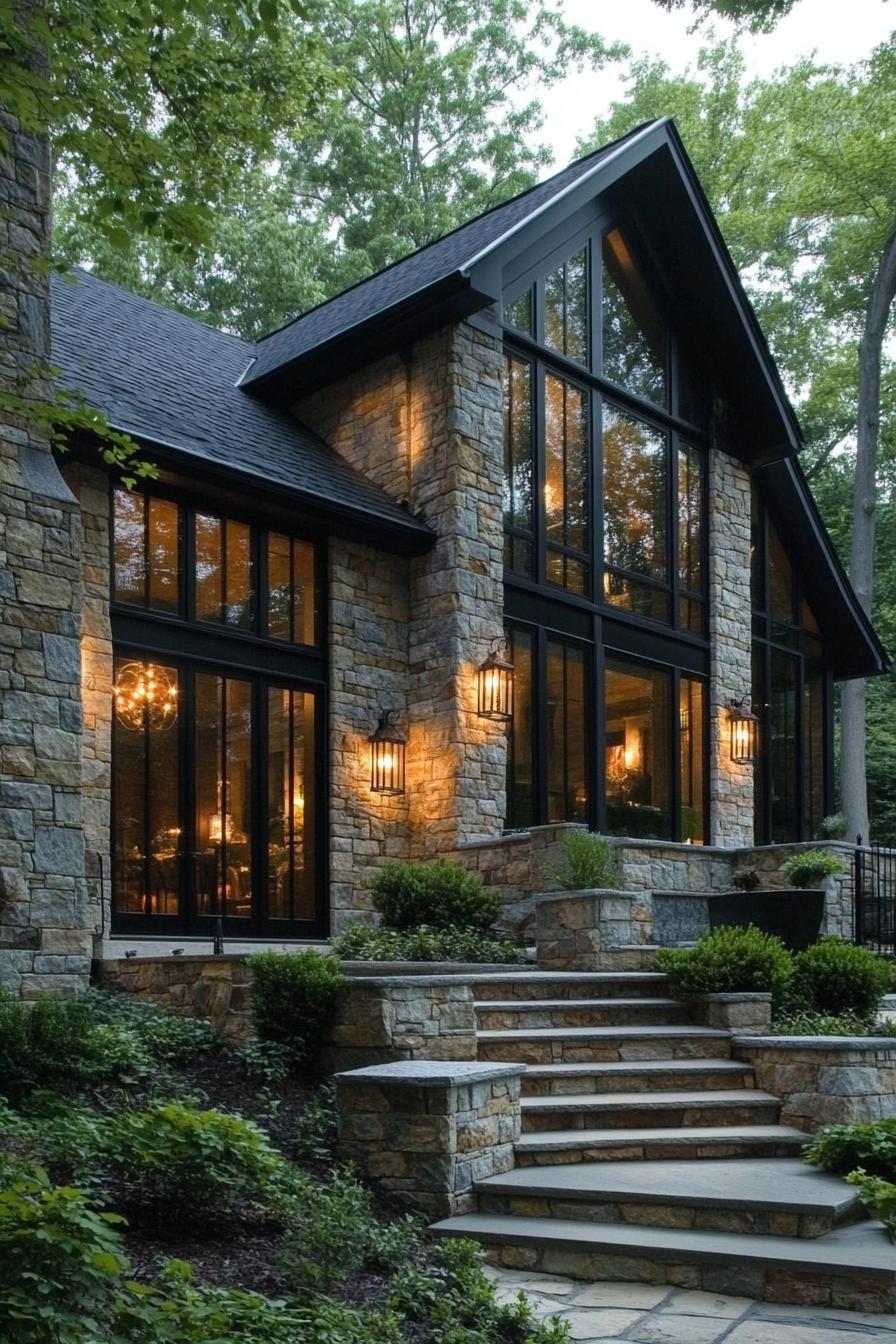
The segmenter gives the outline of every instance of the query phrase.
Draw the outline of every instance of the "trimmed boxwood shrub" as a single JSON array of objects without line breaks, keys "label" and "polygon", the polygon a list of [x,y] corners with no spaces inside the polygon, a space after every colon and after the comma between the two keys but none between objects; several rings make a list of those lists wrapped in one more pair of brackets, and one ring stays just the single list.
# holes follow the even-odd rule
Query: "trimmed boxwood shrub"
[{"label": "trimmed boxwood shrub", "polygon": [[252,975],[252,1007],[255,1026],[260,1039],[279,1043],[289,1048],[296,1066],[316,1071],[320,1068],[321,1050],[344,983],[336,958],[309,950],[293,954],[269,952],[256,953],[246,960]]},{"label": "trimmed boxwood shrub", "polygon": [[692,949],[661,948],[657,954],[657,968],[668,975],[671,990],[677,997],[688,998],[708,993],[771,992],[775,1000],[782,999],[792,975],[793,959],[781,940],[752,927],[725,926],[702,936]]},{"label": "trimmed boxwood shrub", "polygon": [[430,864],[419,864],[390,861],[376,872],[369,884],[375,909],[380,912],[385,927],[401,931],[425,926],[430,929],[444,930],[450,928],[490,930],[501,911],[501,897],[483,887],[481,879],[461,865],[441,860]]},{"label": "trimmed boxwood shrub", "polygon": [[851,1014],[859,1019],[870,1020],[876,1013],[881,999],[892,983],[892,966],[866,948],[847,942],[840,937],[828,936],[796,955],[789,997],[795,1007],[832,1015]]}]

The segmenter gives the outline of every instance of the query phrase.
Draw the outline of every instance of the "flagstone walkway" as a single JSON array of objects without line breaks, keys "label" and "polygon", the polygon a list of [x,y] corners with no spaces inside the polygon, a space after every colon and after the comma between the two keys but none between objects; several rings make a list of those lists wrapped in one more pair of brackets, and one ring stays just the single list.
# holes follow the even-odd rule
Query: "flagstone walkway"
[{"label": "flagstone walkway", "polygon": [[614,1344],[618,1341],[634,1341],[638,1344],[743,1344],[896,1344],[896,1315],[876,1315],[807,1306],[786,1306],[703,1292],[636,1284],[601,1282],[591,1284],[540,1273],[485,1267],[487,1274],[497,1283],[499,1299],[511,1300],[523,1289],[536,1316],[558,1316],[569,1323],[573,1344]]}]

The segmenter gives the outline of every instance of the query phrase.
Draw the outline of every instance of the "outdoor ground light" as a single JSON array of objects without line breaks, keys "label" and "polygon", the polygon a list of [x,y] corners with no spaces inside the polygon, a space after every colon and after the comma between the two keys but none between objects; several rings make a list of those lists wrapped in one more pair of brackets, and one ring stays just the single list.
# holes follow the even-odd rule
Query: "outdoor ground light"
[{"label": "outdoor ground light", "polygon": [[505,638],[498,638],[493,641],[491,652],[478,669],[478,689],[477,710],[478,716],[497,721],[510,721],[513,713],[513,695],[514,665],[507,659],[508,643]]},{"label": "outdoor ground light", "polygon": [[387,710],[382,713],[377,728],[370,737],[371,791],[389,795],[399,795],[405,793],[405,777],[407,740],[405,734],[391,721],[394,711]]},{"label": "outdoor ground light", "polygon": [[758,718],[751,710],[749,696],[744,696],[738,701],[732,701],[729,707],[730,733],[730,753],[732,762],[738,764],[750,764],[755,761]]}]

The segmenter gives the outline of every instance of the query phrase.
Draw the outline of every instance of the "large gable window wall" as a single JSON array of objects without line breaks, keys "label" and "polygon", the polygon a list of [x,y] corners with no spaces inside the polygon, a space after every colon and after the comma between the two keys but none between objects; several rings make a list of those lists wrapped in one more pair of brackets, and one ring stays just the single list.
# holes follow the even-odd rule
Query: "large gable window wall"
[{"label": "large gable window wall", "polygon": [[313,542],[174,497],[114,488],[112,513],[114,682],[113,755],[113,927],[123,931],[209,932],[219,916],[226,932],[236,936],[310,934],[323,931],[322,722],[325,669],[320,622],[321,552]]},{"label": "large gable window wall", "polygon": [[657,296],[660,290],[625,227],[616,224],[584,231],[575,247],[508,285],[504,310],[506,340],[504,521],[506,609],[517,682],[508,754],[508,828],[555,821],[584,821],[618,833],[702,842],[706,837],[706,603],[705,444],[677,347]]},{"label": "large gable window wall", "polygon": [[759,718],[759,748],[755,771],[757,844],[807,840],[818,836],[822,818],[830,809],[831,762],[828,758],[832,709],[832,683],[825,665],[819,626],[759,489],[753,493],[752,547],[753,663],[753,707]]}]

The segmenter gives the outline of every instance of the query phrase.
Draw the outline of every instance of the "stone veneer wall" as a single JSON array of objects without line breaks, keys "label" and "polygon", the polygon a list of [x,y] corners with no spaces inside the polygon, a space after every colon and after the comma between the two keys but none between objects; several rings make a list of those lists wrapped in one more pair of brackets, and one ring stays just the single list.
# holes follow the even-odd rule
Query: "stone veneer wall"
[{"label": "stone veneer wall", "polygon": [[711,844],[729,847],[743,847],[753,843],[753,765],[737,765],[730,761],[729,706],[732,700],[752,693],[751,571],[751,485],[748,471],[719,449],[710,449],[708,466],[709,528],[710,745],[710,780]]},{"label": "stone veneer wall", "polygon": [[[59,475],[46,438],[28,418],[3,412],[0,422],[0,986],[29,998],[44,990],[61,995],[85,987],[91,954],[82,828],[80,743],[81,731],[79,635],[81,530],[77,503]],[[0,390],[45,402],[53,397],[50,379],[42,372],[50,358],[48,278],[31,264],[48,258],[50,241],[50,150],[47,137],[23,130],[11,116],[0,112],[10,148],[0,160],[0,244],[4,282],[0,303]]]},{"label": "stone veneer wall", "polygon": [[896,1040],[871,1037],[780,1037],[739,1034],[732,1043],[734,1056],[752,1065],[756,1073],[756,1086],[780,1098],[782,1102],[781,1123],[812,1132],[825,1124],[865,1123],[896,1116]]},{"label": "stone veneer wall", "polygon": [[[369,897],[363,882],[384,857],[429,857],[451,850],[462,841],[498,837],[504,814],[505,735],[503,727],[479,719],[475,714],[476,669],[503,626],[503,550],[501,500],[503,441],[501,386],[503,359],[499,343],[467,326],[448,327],[418,343],[404,358],[389,357],[299,402],[294,410],[348,460],[430,525],[438,538],[432,552],[404,562],[337,539],[331,543],[330,615],[333,645],[330,690],[333,812],[332,901],[336,928],[357,913],[369,917]],[[370,794],[367,738],[383,708],[399,709],[409,734],[406,797],[389,800]]]},{"label": "stone veneer wall", "polygon": [[150,1001],[175,1014],[207,1019],[232,1043],[243,1043],[254,1033],[251,1012],[251,975],[244,956],[226,954],[221,956],[195,955],[106,960],[99,965],[99,978],[103,987]]}]

